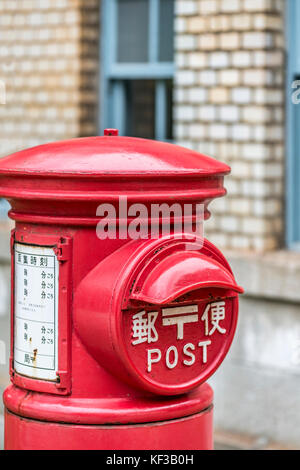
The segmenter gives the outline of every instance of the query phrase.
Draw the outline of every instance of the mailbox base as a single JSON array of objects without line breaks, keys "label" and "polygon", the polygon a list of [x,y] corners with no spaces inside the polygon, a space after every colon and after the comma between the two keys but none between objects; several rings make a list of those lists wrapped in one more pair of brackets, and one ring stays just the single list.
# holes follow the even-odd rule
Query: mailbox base
[{"label": "mailbox base", "polygon": [[105,425],[97,426],[65,424],[45,422],[20,417],[6,410],[5,415],[5,450],[12,450],[209,450],[213,448],[213,408],[211,405],[208,409],[191,416],[175,420],[132,425]]}]

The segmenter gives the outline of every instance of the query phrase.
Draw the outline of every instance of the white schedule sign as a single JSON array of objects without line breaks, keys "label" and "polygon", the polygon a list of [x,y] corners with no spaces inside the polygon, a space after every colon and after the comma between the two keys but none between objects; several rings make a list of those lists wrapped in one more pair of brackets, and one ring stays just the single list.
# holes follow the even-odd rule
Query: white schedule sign
[{"label": "white schedule sign", "polygon": [[24,245],[16,243],[15,248],[15,294],[14,311],[15,315],[14,360],[14,367],[16,372],[31,378],[52,381],[57,380],[58,362],[58,288],[59,264],[52,248],[46,247]]}]

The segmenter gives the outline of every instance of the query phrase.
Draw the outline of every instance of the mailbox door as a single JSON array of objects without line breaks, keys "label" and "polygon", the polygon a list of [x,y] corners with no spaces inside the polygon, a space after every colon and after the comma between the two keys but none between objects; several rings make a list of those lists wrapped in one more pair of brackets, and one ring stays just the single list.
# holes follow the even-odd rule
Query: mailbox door
[{"label": "mailbox door", "polygon": [[191,239],[187,234],[159,240],[144,242],[130,242],[98,265],[82,282],[75,295],[75,324],[77,331],[85,345],[98,362],[109,371],[137,387],[149,392],[164,395],[175,395],[190,391],[205,381],[217,368],[225,357],[232,341],[236,327],[238,312],[238,293],[243,291],[236,283],[229,266],[220,252],[207,241]]}]

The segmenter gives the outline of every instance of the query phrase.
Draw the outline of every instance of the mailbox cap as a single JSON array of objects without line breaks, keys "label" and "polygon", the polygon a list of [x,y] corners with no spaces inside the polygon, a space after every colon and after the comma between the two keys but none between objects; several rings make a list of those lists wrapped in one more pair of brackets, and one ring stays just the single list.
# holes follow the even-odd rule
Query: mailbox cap
[{"label": "mailbox cap", "polygon": [[225,267],[217,261],[208,256],[195,252],[185,251],[171,254],[162,261],[152,268],[141,282],[137,279],[130,296],[131,299],[162,305],[172,301],[188,292],[198,289],[213,288],[220,288],[230,290],[239,293],[243,293],[243,289],[237,285],[231,272]]},{"label": "mailbox cap", "polygon": [[99,178],[127,176],[137,176],[141,177],[156,176],[172,177],[177,176],[196,176],[223,175],[230,173],[230,167],[212,158],[191,150],[169,143],[129,137],[118,137],[112,134],[99,137],[81,138],[46,144],[12,154],[1,159],[0,166],[0,174],[38,176],[95,177]]}]

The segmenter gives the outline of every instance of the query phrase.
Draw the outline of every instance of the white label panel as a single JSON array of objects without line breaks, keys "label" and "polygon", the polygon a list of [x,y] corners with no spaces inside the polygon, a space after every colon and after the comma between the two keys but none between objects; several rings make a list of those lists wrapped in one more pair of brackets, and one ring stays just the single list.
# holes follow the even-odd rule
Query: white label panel
[{"label": "white label panel", "polygon": [[14,344],[14,367],[16,372],[31,378],[53,381],[57,379],[58,363],[58,281],[59,267],[57,259],[52,248],[15,244],[15,303],[14,308],[15,314],[14,327],[15,331]]}]

